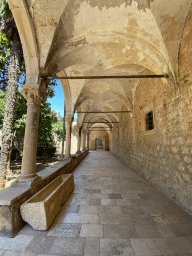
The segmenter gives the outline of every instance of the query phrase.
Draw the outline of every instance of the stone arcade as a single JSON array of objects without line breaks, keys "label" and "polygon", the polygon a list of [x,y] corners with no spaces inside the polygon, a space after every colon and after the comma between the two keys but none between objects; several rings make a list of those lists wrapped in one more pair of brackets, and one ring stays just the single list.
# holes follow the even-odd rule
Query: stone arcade
[{"label": "stone arcade", "polygon": [[[12,236],[16,235],[24,225],[19,210],[20,205],[60,175],[71,173],[74,169],[88,153],[89,149],[96,150],[98,146],[102,148],[105,156],[109,156],[110,152],[124,162],[133,170],[149,182],[160,191],[190,214],[192,213],[192,43],[192,0],[128,0],[110,1],[92,0],[88,1],[80,0],[7,0],[11,9],[20,35],[24,53],[26,69],[26,82],[22,89],[23,96],[27,99],[27,120],[24,145],[24,150],[21,174],[16,182],[9,188],[0,191],[0,210],[1,218],[0,233]],[[46,91],[49,77],[83,76],[160,75],[168,74],[168,77],[161,78],[101,79],[61,79],[66,105],[66,136],[65,159],[51,170],[44,170],[37,175],[35,171],[39,112],[41,102],[46,100]],[[75,133],[77,140],[77,151],[76,158],[71,157],[71,126],[76,110],[78,118]],[[88,155],[84,161],[91,159]],[[98,156],[103,157],[99,152]]]}]

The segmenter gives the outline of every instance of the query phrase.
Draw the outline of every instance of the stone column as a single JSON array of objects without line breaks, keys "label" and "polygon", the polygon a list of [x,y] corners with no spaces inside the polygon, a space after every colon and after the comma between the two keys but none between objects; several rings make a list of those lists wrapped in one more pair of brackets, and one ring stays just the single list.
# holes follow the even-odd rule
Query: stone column
[{"label": "stone column", "polygon": [[81,131],[82,145],[82,150],[85,151],[85,139],[86,131],[82,129]]},{"label": "stone column", "polygon": [[80,129],[80,127],[78,127],[79,129],[77,132],[77,150],[76,154],[80,154],[81,138]]},{"label": "stone column", "polygon": [[27,115],[25,131],[23,152],[22,165],[21,173],[18,177],[13,185],[21,183],[25,183],[26,185],[35,186],[39,181],[40,183],[41,179],[36,173],[36,160],[37,150],[38,130],[39,118],[40,104],[44,101],[46,101],[47,95],[46,90],[46,86],[41,85],[41,86],[37,84],[38,85],[23,85],[22,88],[23,89],[21,93],[27,100]]},{"label": "stone column", "polygon": [[95,150],[97,150],[97,137],[95,140]]},{"label": "stone column", "polygon": [[65,151],[65,155],[64,159],[70,159],[71,142],[71,126],[73,118],[73,116],[66,116],[65,120],[66,124],[66,138]]},{"label": "stone column", "polygon": [[86,148],[89,149],[89,131],[87,131],[86,136],[87,137],[86,142]]}]

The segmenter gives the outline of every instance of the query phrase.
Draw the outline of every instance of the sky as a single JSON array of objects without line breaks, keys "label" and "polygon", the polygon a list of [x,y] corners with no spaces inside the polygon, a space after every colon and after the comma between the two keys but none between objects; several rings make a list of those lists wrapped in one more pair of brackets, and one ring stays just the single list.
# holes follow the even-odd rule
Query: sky
[{"label": "sky", "polygon": [[64,95],[62,86],[60,80],[57,80],[57,86],[54,87],[55,95],[53,98],[47,98],[47,103],[48,101],[51,105],[51,109],[57,111],[59,111],[61,115],[62,118],[64,115]]}]

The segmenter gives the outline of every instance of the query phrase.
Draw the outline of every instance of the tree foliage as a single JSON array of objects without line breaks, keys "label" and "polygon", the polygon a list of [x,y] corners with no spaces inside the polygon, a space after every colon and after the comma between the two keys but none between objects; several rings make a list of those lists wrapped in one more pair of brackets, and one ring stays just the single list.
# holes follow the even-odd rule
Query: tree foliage
[{"label": "tree foliage", "polygon": [[[0,0],[0,129],[2,128],[5,111],[5,106],[7,98],[8,76],[8,68],[12,54],[13,41],[16,37],[19,41],[19,36],[11,11],[7,2],[7,0]],[[51,112],[50,103],[43,103],[40,108],[39,129],[38,144],[45,144],[50,145],[52,138],[52,123],[55,123],[57,121],[55,115]],[[12,132],[15,134],[16,138],[24,137],[25,129],[27,108],[26,101],[19,91],[16,95],[14,116],[14,120],[12,128]],[[18,74],[20,79],[24,84],[25,76],[25,65],[23,57],[22,47],[19,54],[19,72]],[[54,87],[56,84],[56,80],[54,80],[49,82],[48,89],[48,97],[52,98],[54,95]]]},{"label": "tree foliage", "polygon": [[59,141],[63,140],[62,139],[63,131],[63,118],[60,119],[60,120],[52,124],[52,132],[57,135],[58,142]]},{"label": "tree foliage", "polygon": [[41,145],[45,145],[50,146],[52,141],[52,124],[57,122],[57,119],[55,115],[51,110],[50,103],[46,102],[44,103],[42,103],[40,109],[39,123],[38,140],[38,144]]}]

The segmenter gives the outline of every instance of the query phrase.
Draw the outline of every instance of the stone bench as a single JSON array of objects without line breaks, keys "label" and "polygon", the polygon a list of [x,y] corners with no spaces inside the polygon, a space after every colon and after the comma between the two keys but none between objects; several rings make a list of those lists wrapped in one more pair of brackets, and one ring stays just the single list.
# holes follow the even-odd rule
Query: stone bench
[{"label": "stone bench", "polygon": [[73,174],[65,174],[67,175],[62,175],[58,177],[51,182],[37,193],[20,206],[20,209],[23,220],[27,222],[36,230],[47,230],[59,212],[62,206],[67,199],[69,195],[74,189],[74,181]]}]

